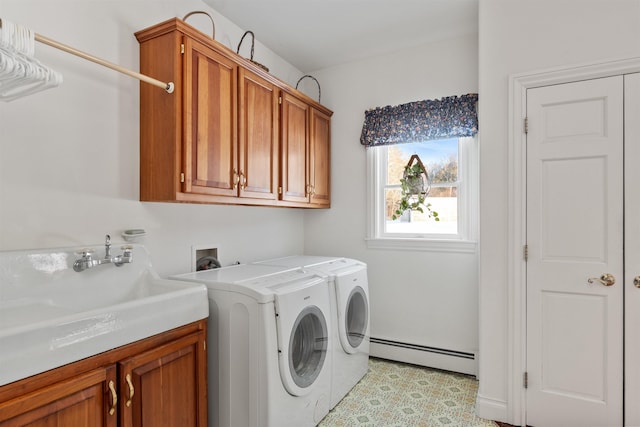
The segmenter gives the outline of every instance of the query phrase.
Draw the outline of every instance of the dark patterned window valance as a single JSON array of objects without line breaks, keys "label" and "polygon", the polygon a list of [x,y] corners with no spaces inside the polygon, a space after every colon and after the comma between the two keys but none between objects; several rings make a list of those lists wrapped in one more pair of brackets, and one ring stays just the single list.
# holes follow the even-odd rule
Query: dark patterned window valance
[{"label": "dark patterned window valance", "polygon": [[361,136],[361,144],[368,147],[404,143],[420,142],[430,140],[472,136],[478,133],[477,105],[478,97],[476,93],[467,95],[446,97],[439,100],[428,100],[413,102],[396,106],[379,107],[365,112],[365,118]]}]

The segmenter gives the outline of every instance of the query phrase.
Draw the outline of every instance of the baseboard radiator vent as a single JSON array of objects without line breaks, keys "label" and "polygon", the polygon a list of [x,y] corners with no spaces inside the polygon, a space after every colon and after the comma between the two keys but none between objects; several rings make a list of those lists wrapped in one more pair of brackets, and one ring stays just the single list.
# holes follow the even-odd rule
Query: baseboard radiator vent
[{"label": "baseboard radiator vent", "polygon": [[370,337],[370,355],[376,357],[440,369],[472,375],[477,375],[477,353],[446,349],[422,345],[408,343],[378,338]]}]

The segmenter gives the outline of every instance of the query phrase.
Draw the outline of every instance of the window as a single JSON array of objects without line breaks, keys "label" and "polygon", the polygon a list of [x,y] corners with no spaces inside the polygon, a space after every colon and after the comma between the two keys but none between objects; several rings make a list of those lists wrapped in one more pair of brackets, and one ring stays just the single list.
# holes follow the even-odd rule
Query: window
[{"label": "window", "polygon": [[[379,248],[420,249],[446,251],[475,251],[477,199],[477,145],[475,137],[465,137],[436,140],[420,143],[411,143],[371,147],[367,150],[369,171],[369,230],[368,247]],[[431,189],[426,200],[432,210],[438,213],[439,222],[429,216],[427,210],[423,213],[416,211],[405,211],[401,216],[393,221],[392,216],[401,194],[400,180],[405,166],[412,154],[418,154],[428,171],[431,182]]]}]

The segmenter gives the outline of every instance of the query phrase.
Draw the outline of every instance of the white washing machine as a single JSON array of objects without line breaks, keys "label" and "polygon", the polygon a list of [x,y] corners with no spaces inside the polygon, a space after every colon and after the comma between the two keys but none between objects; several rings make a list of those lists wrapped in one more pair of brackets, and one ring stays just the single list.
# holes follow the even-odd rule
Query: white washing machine
[{"label": "white washing machine", "polygon": [[262,265],[273,265],[285,267],[302,267],[307,271],[317,271],[329,277],[330,291],[332,302],[332,314],[335,325],[333,338],[335,343],[333,348],[332,375],[332,387],[330,405],[331,409],[358,383],[367,372],[368,368],[370,332],[369,299],[367,268],[365,263],[347,258],[324,257],[318,256],[291,256],[277,259],[268,260],[256,263]]},{"label": "white washing machine", "polygon": [[330,298],[327,277],[319,273],[296,268],[287,268],[263,265],[245,264],[172,276],[176,279],[202,283],[207,286],[210,309],[208,325],[208,352],[209,426],[221,427],[309,427],[317,425],[329,411],[331,379],[332,324],[330,314]]}]

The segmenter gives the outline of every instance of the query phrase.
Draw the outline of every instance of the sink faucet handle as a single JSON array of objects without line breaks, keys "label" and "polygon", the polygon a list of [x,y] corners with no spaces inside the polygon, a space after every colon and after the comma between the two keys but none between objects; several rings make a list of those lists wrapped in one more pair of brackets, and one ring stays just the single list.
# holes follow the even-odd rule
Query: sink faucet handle
[{"label": "sink faucet handle", "polygon": [[133,246],[129,245],[125,245],[120,248],[123,250],[123,256],[130,259],[132,256],[132,254]]},{"label": "sink faucet handle", "polygon": [[117,256],[113,259],[113,263],[118,267],[119,267],[126,263],[130,263],[133,261],[132,252],[133,246],[129,245],[125,245],[120,248],[124,251],[123,252],[122,254]]},{"label": "sink faucet handle", "polygon": [[75,255],[80,256],[84,258],[91,258],[91,257],[94,252],[94,250],[88,248],[84,248],[75,252]]}]

